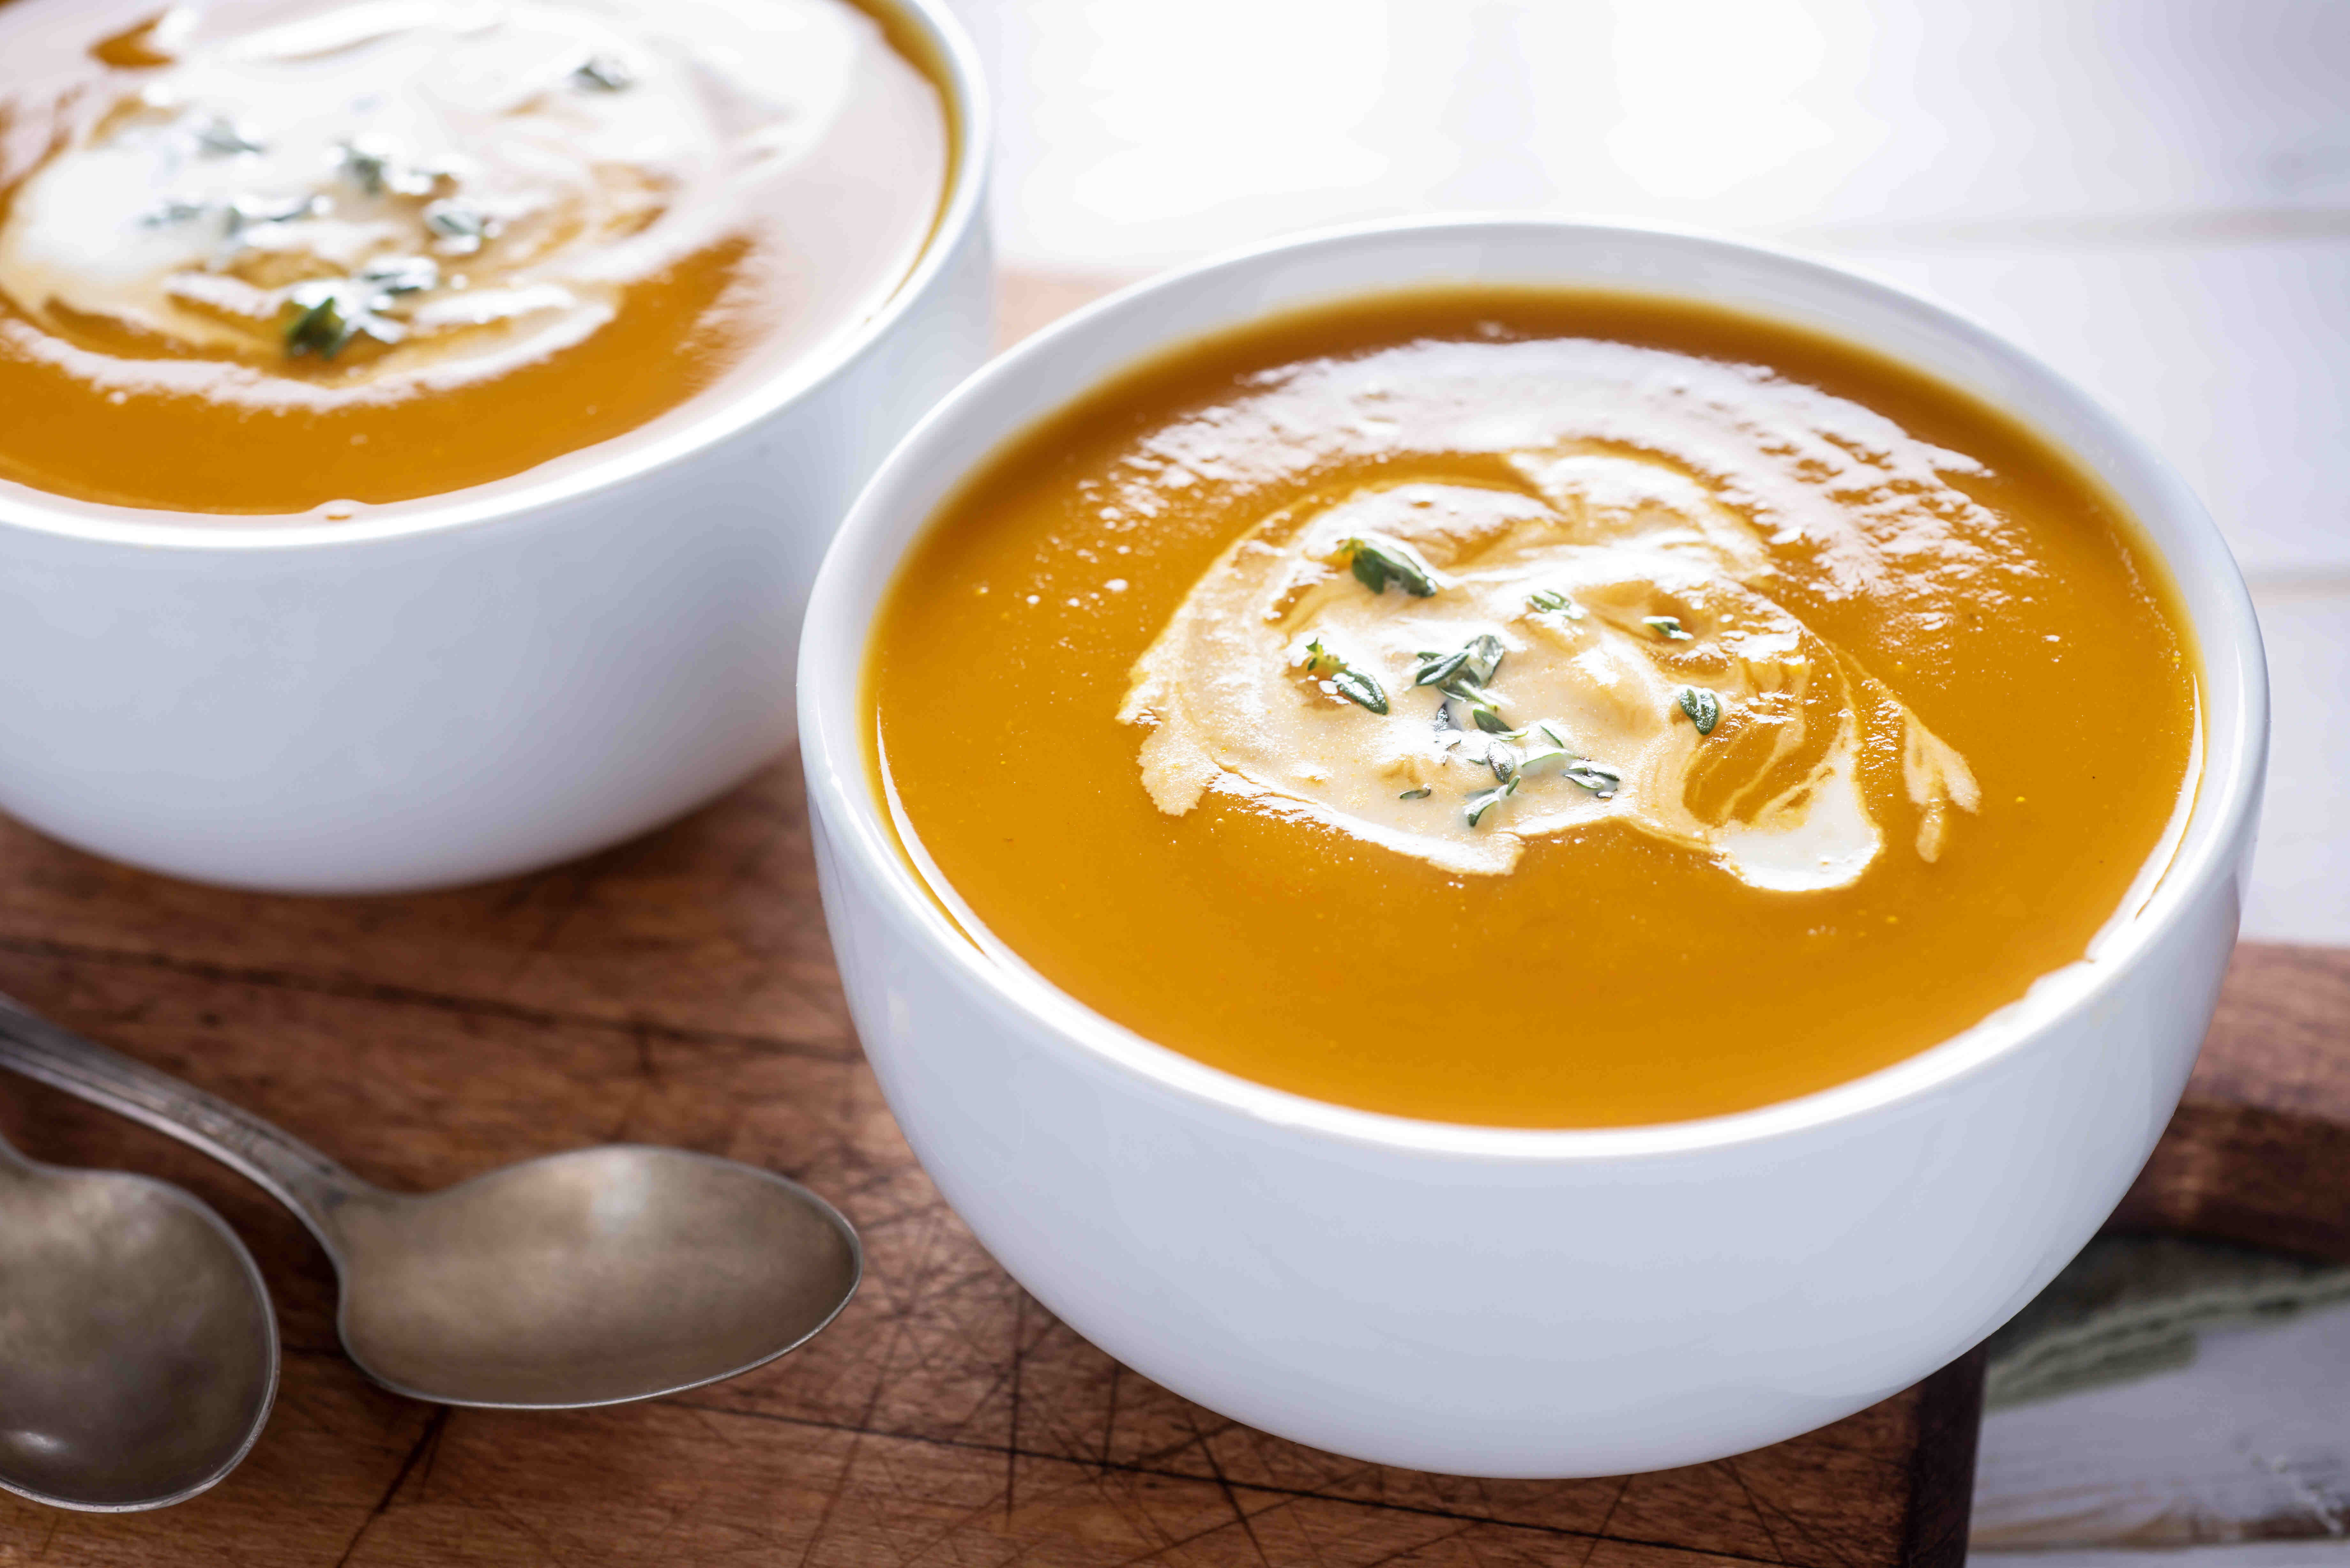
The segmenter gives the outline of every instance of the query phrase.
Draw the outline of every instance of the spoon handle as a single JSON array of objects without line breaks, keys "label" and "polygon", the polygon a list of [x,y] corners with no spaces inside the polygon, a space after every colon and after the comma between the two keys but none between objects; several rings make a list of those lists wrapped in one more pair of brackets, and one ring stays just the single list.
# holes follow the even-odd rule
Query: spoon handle
[{"label": "spoon handle", "polygon": [[0,994],[0,1065],[176,1137],[242,1173],[296,1212],[328,1250],[340,1257],[330,1215],[340,1204],[369,1190],[358,1179],[317,1151],[247,1111],[53,1023]]}]

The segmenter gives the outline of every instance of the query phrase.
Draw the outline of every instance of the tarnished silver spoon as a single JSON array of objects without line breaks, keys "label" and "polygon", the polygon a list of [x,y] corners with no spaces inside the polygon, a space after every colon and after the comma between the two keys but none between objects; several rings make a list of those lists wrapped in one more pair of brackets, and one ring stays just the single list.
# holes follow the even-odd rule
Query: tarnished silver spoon
[{"label": "tarnished silver spoon", "polygon": [[346,1352],[369,1376],[400,1394],[451,1405],[528,1408],[579,1407],[646,1398],[738,1375],[795,1347],[827,1324],[856,1291],[862,1258],[853,1227],[827,1203],[795,1182],[733,1161],[669,1148],[619,1144],[548,1156],[494,1170],[436,1194],[408,1196],[372,1187],[257,1116],[54,1025],[0,997],[0,1064],[177,1136],[249,1177],[294,1210],[324,1246],[341,1279],[338,1324]]},{"label": "tarnished silver spoon", "polygon": [[207,1490],[241,1462],[266,1423],[277,1383],[280,1347],[264,1280],[244,1245],[208,1206],[178,1187],[131,1173],[63,1168],[29,1160],[0,1142],[0,1487],[36,1501],[73,1509],[121,1511],[168,1506]]}]

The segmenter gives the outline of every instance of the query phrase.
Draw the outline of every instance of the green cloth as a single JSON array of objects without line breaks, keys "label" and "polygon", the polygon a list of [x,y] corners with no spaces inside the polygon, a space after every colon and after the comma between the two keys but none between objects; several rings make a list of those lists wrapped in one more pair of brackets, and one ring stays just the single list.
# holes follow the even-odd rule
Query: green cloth
[{"label": "green cloth", "polygon": [[2315,1307],[2350,1301],[2350,1266],[2318,1263],[2210,1242],[2172,1238],[2115,1236],[2095,1240],[2035,1300],[1989,1341],[1986,1407],[2013,1406],[2189,1366],[2196,1357],[2199,1334],[2207,1330],[2280,1323]]}]

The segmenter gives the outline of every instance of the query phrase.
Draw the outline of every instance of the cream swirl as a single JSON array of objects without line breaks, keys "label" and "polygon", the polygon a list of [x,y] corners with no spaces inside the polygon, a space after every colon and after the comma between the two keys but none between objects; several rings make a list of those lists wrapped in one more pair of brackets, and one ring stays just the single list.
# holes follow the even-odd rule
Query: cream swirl
[{"label": "cream swirl", "polygon": [[[1139,753],[1142,782],[1161,810],[1180,815],[1211,790],[1301,815],[1456,872],[1498,876],[1514,867],[1527,841],[1607,820],[1703,853],[1746,884],[1787,891],[1848,886],[1884,851],[1898,815],[1911,854],[1934,861],[1981,795],[1968,763],[1854,655],[1807,626],[1773,562],[1774,547],[1796,546],[1873,577],[1911,564],[1918,595],[1931,601],[1938,574],[1981,567],[1984,517],[1935,472],[1965,461],[1900,436],[1884,421],[1811,389],[1647,350],[1574,344],[1554,349],[1587,373],[1526,392],[1480,422],[1441,375],[1392,391],[1362,365],[1321,368],[1265,396],[1222,436],[1254,419],[1294,430],[1301,406],[1378,408],[1384,432],[1356,417],[1335,427],[1409,452],[1474,432],[1519,483],[1406,481],[1278,509],[1232,543],[1199,578],[1133,670],[1119,718],[1149,730]],[[1226,482],[1258,466],[1248,458],[1212,461],[1204,431],[1164,442],[1193,472]],[[1627,441],[1644,405],[1653,419],[1646,452]]]},{"label": "cream swirl", "polygon": [[[0,234],[0,292],[66,343],[100,344],[168,384],[178,354],[281,363],[288,350],[340,358],[338,384],[480,378],[580,340],[614,314],[623,290],[753,223],[761,190],[840,130],[861,71],[889,67],[894,90],[929,90],[888,48],[871,20],[841,0],[764,0],[754,8],[696,0],[363,0],[240,31],[181,7],[154,29],[172,63],[145,78],[137,93],[89,116],[16,191]],[[263,401],[302,395],[282,378],[210,379],[207,393]]]}]

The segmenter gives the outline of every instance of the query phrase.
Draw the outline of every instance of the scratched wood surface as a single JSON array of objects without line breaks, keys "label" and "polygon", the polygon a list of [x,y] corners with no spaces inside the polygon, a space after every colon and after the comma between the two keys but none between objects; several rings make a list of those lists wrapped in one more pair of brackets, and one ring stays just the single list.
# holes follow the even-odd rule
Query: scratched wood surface
[{"label": "scratched wood surface", "polygon": [[[1132,1563],[1571,1564],[1577,1568],[1739,1563],[1827,1568],[1960,1560],[1980,1376],[1970,1364],[1818,1433],[1720,1463],[1639,1477],[1547,1483],[1479,1481],[1400,1472],[1302,1449],[1225,1421],[1119,1367],[1029,1301],[944,1207],[899,1137],[850,1032],[820,920],[796,762],[785,758],[722,802],[660,834],[547,874],[452,894],[311,901],[220,893],[111,867],[0,821],[0,988],[51,1016],[256,1109],[384,1184],[432,1189],[512,1158],[618,1137],[695,1147],[786,1172],[832,1197],[864,1233],[869,1267],[863,1293],[824,1336],[762,1372],[680,1397],[612,1411],[548,1415],[437,1410],[374,1389],[337,1352],[330,1270],[303,1231],[252,1188],[165,1138],[26,1084],[0,1080],[0,1130],[37,1158],[154,1172],[203,1194],[249,1240],[276,1296],[288,1355],[275,1420],[245,1465],[213,1492],[172,1511],[118,1517],[60,1514],[0,1496],[0,1564],[440,1565],[444,1563],[950,1565]],[[2350,1116],[2350,1092],[2307,1059],[2336,1046],[2350,963],[2334,955],[2253,950],[2230,999],[2240,1036],[2291,1045],[2209,1083],[2227,1106],[2274,1114],[2279,1138]],[[2242,1224],[2191,1196],[2227,1189],[2224,1154],[2189,1152],[2179,1178],[2147,1190],[2149,1223]],[[1086,296],[1084,280],[1037,283],[1007,296],[1014,329]],[[2299,1191],[2254,1197],[2253,1221],[2332,1234]]]}]

